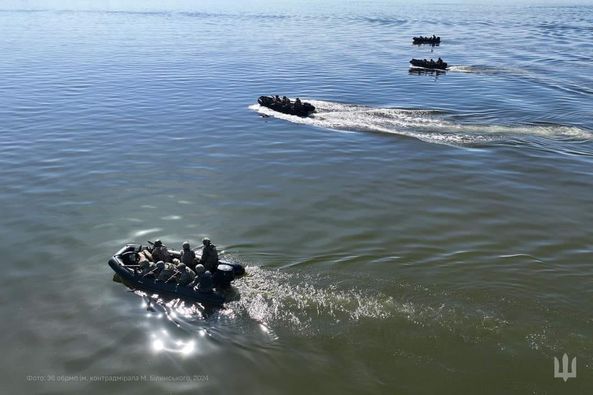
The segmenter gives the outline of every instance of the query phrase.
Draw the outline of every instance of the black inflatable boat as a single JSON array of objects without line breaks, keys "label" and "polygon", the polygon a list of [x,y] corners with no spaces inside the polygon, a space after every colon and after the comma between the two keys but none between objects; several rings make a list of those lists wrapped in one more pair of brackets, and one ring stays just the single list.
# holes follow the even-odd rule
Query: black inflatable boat
[{"label": "black inflatable boat", "polygon": [[418,45],[427,44],[435,46],[440,44],[442,38],[434,36],[430,36],[424,37],[425,36],[420,36],[418,37],[413,37],[413,44]]},{"label": "black inflatable boat", "polygon": [[277,97],[267,96],[260,96],[258,99],[258,103],[262,106],[267,107],[275,111],[283,113],[297,116],[304,117],[308,116],[315,111],[315,107],[309,103],[302,103],[294,101],[286,100],[284,101],[276,96]]},{"label": "black inflatable boat", "polygon": [[428,60],[424,59],[411,59],[410,62],[411,66],[417,68],[429,69],[436,70],[446,70],[448,65],[447,63],[439,59],[438,61],[434,61],[433,59]]},{"label": "black inflatable boat", "polygon": [[[229,288],[232,281],[236,278],[245,274],[245,270],[242,265],[234,263],[224,262],[220,262],[216,270],[212,273],[215,292],[203,292],[199,291],[195,288],[180,286],[175,283],[169,283],[157,281],[153,278],[143,277],[138,270],[138,255],[143,249],[142,245],[128,244],[122,248],[110,259],[108,263],[124,284],[133,289],[143,291],[149,294],[157,294],[162,297],[174,299],[178,298],[191,303],[199,303],[205,306],[214,307],[219,307],[223,305],[225,301],[225,296],[220,292]],[[170,251],[172,256],[180,255],[174,251]]]}]

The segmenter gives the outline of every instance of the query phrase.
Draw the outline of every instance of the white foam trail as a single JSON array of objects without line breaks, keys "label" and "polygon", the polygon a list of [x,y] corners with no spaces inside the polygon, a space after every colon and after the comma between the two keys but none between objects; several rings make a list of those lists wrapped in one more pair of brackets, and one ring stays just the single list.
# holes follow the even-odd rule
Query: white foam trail
[{"label": "white foam trail", "polygon": [[268,271],[255,267],[249,267],[249,275],[236,284],[240,288],[241,297],[239,301],[229,303],[228,307],[236,311],[243,311],[251,318],[269,328],[280,322],[287,324],[301,332],[310,330],[315,331],[316,326],[313,322],[321,317],[332,322],[357,321],[364,319],[384,319],[389,317],[398,310],[398,304],[390,297],[377,293],[370,293],[357,290],[340,290],[335,287],[317,287],[313,285],[311,279],[304,274],[290,274],[277,271]]},{"label": "white foam trail", "polygon": [[436,110],[422,110],[387,108],[378,108],[356,105],[314,100],[306,100],[316,107],[316,112],[309,117],[300,117],[279,113],[270,109],[256,104],[249,107],[259,113],[292,122],[341,131],[352,132],[356,131],[386,133],[412,137],[427,142],[459,146],[465,146],[505,140],[516,137],[531,136],[580,140],[593,140],[593,135],[591,131],[573,127],[554,125],[531,125],[517,126],[461,124],[448,121],[446,115]]},{"label": "white foam trail", "polygon": [[422,327],[436,327],[443,328],[454,333],[463,332],[463,328],[471,328],[483,335],[496,333],[509,324],[495,311],[480,311],[468,310],[427,298],[426,290],[410,289],[403,285],[404,295],[396,296],[389,296],[372,289],[358,289],[328,285],[328,280],[305,273],[289,273],[276,270],[268,270],[250,266],[247,275],[235,284],[240,289],[241,299],[227,304],[228,310],[232,311],[234,317],[248,317],[266,328],[262,331],[277,333],[276,329],[282,328],[305,336],[331,332],[332,327],[339,328],[368,320],[405,320],[414,325]]},{"label": "white foam trail", "polygon": [[519,68],[507,67],[496,66],[480,65],[449,65],[446,71],[463,73],[484,74],[490,75],[503,74],[511,74],[515,75],[524,76],[530,75],[530,72],[527,70]]}]

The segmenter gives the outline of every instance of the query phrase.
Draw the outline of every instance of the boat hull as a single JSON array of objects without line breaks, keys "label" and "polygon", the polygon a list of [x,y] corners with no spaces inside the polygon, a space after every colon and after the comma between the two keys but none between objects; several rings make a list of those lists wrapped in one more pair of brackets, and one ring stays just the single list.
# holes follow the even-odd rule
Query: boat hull
[{"label": "boat hull", "polygon": [[269,96],[260,96],[258,99],[258,103],[262,106],[266,107],[278,112],[286,114],[293,115],[301,117],[306,117],[310,115],[315,111],[315,107],[309,103],[303,103],[301,107],[297,108],[293,102],[289,104],[283,104],[275,101],[273,97]]},{"label": "boat hull", "polygon": [[435,70],[446,71],[448,64],[445,62],[440,63],[421,60],[419,59],[412,59],[410,62],[412,68],[417,68],[431,70]]},{"label": "boat hull", "polygon": [[435,46],[439,45],[441,41],[439,36],[435,39],[431,38],[427,38],[415,37],[413,39],[413,44],[416,45],[420,45],[425,44]]},{"label": "boat hull", "polygon": [[[108,262],[109,265],[123,283],[133,289],[142,291],[151,294],[157,294],[162,297],[174,299],[178,298],[191,303],[199,303],[205,306],[212,307],[222,307],[225,301],[225,296],[217,292],[201,292],[194,288],[180,286],[175,283],[166,283],[153,278],[143,277],[132,265],[133,262],[130,257],[141,250],[141,246],[135,245],[126,245],[115,254]],[[215,271],[213,274],[213,279],[217,290],[227,288],[231,285],[227,277],[220,275]],[[240,264],[223,263],[232,268],[237,277],[245,273],[244,269]],[[215,279],[221,279],[219,282]]]}]

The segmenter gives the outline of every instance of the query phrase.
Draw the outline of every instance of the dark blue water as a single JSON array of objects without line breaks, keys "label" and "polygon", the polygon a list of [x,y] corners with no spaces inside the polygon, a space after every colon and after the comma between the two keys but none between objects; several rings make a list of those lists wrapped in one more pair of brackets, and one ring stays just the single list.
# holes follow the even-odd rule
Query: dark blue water
[{"label": "dark blue water", "polygon": [[[405,4],[389,2],[182,2],[5,2],[0,5],[0,229],[5,247],[1,293],[2,383],[9,393],[304,393],[589,393],[593,387],[590,370],[593,359],[591,304],[593,117],[592,6]],[[159,238],[176,249],[188,238],[194,245],[208,235],[229,258],[247,264],[250,275],[237,283],[242,298],[210,317],[193,306],[160,306],[148,312],[143,299],[112,280],[107,260],[123,243]],[[255,104],[258,95],[278,94],[313,102],[318,112],[304,119],[274,113]],[[409,59],[441,57],[452,66],[445,74],[410,74]],[[578,377],[565,382],[553,376],[553,358],[565,353],[578,358]],[[441,46],[412,46],[412,35],[440,34]]]}]

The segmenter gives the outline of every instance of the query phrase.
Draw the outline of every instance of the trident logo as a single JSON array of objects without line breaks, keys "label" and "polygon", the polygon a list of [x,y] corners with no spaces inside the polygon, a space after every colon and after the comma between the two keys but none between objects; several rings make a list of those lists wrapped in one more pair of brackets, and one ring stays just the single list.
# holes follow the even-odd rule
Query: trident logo
[{"label": "trident logo", "polygon": [[571,364],[571,371],[568,370],[569,358],[567,354],[565,353],[562,358],[562,371],[560,371],[559,360],[554,356],[554,378],[562,378],[566,382],[570,378],[576,378],[577,372],[576,368],[577,364],[576,357],[573,358]]}]

